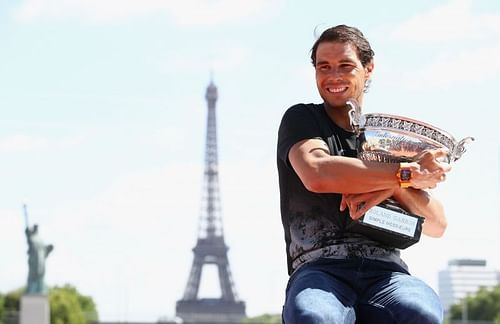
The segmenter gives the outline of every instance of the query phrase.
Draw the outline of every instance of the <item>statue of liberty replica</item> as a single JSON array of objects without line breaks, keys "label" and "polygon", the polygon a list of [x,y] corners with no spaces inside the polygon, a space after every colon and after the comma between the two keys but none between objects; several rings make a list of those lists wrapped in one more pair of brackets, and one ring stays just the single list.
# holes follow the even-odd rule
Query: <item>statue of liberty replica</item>
[{"label": "statue of liberty replica", "polygon": [[28,274],[26,290],[21,300],[21,324],[46,324],[50,323],[50,313],[47,295],[48,289],[44,282],[45,272],[45,266],[46,260],[53,249],[53,245],[48,245],[44,244],[40,237],[39,232],[38,225],[34,224],[30,229],[28,219],[27,206],[23,205],[25,220],[26,224],[25,233],[28,245]]}]

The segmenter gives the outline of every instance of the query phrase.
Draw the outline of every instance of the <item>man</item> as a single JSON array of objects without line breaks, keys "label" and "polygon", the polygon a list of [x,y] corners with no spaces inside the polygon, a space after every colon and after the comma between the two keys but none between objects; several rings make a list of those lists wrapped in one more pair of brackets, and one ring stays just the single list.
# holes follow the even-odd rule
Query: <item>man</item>
[{"label": "man", "polygon": [[[362,235],[348,232],[345,227],[350,221],[360,218],[367,210],[390,197],[396,200],[407,210],[425,218],[423,234],[439,238],[447,227],[442,205],[426,191],[445,180],[445,175],[450,169],[448,164],[438,162],[438,158],[448,154],[443,150],[424,151],[414,161],[405,165],[411,172],[410,183],[403,186],[397,176],[401,164],[362,161],[356,158],[356,136],[350,126],[348,99],[354,99],[361,105],[374,68],[374,52],[362,33],[356,28],[340,25],[323,32],[312,48],[311,59],[316,72],[316,82],[323,104],[299,104],[289,108],[284,115],[279,128],[277,158],[280,187],[282,221],[284,228],[290,278],[288,283],[282,320],[287,324],[328,323],[442,323],[442,309],[437,294],[422,281],[408,274],[407,265],[400,259],[399,251]],[[333,139],[334,147],[326,145],[328,137]]]}]

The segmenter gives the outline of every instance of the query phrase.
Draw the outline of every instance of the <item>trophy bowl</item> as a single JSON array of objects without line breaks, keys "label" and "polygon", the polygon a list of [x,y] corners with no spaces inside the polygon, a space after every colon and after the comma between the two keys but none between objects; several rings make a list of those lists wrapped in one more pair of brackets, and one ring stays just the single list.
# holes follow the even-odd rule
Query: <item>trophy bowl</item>
[{"label": "trophy bowl", "polygon": [[358,148],[358,158],[368,161],[374,161],[390,163],[407,162],[412,161],[415,156],[427,149],[436,149],[443,148],[449,151],[443,162],[451,163],[459,159],[465,151],[465,144],[473,140],[471,136],[458,141],[448,133],[438,128],[426,123],[412,119],[400,116],[380,113],[368,113],[360,116],[359,125],[360,146]]},{"label": "trophy bowl", "polygon": [[[352,107],[349,113],[351,125],[358,137],[358,158],[362,160],[389,163],[410,162],[424,150],[445,148],[448,153],[441,162],[451,163],[459,159],[465,151],[465,145],[474,139],[470,136],[459,141],[448,133],[438,128],[426,123],[405,117],[380,113],[361,114],[361,107],[352,99],[346,103]],[[421,216],[410,213],[401,207],[398,202],[392,199],[387,200],[369,210],[359,220],[351,222],[347,227],[349,231],[362,234],[378,241],[389,247],[404,249],[419,241],[424,220]]]}]

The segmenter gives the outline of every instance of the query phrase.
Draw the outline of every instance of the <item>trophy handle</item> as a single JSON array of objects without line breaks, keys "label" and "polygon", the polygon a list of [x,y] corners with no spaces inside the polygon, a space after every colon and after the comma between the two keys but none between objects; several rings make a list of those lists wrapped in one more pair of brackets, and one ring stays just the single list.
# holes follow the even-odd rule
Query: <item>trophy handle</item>
[{"label": "trophy handle", "polygon": [[351,98],[346,101],[346,105],[350,107],[350,109],[348,113],[350,119],[350,123],[351,127],[356,134],[357,135],[361,134],[360,133],[360,125],[362,117],[361,111],[361,107],[355,98]]},{"label": "trophy handle", "polygon": [[450,162],[453,162],[457,160],[465,153],[466,149],[465,150],[465,145],[475,140],[474,139],[473,137],[467,137],[463,139],[456,144],[451,154],[450,158]]}]

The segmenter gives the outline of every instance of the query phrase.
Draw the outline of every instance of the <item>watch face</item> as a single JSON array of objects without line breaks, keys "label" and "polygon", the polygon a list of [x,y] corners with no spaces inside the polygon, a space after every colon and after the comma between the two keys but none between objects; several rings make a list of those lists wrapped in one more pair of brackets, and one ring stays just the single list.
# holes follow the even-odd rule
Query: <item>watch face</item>
[{"label": "watch face", "polygon": [[409,181],[411,178],[411,170],[409,169],[401,169],[400,172],[400,180],[403,181]]}]

